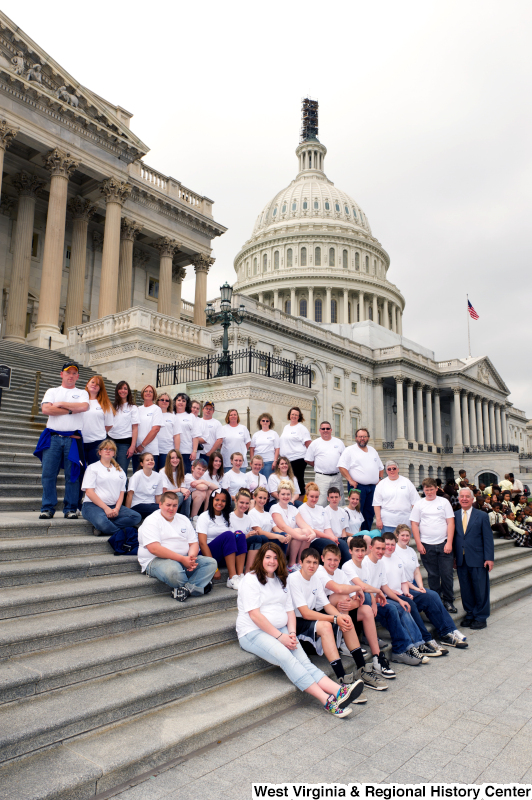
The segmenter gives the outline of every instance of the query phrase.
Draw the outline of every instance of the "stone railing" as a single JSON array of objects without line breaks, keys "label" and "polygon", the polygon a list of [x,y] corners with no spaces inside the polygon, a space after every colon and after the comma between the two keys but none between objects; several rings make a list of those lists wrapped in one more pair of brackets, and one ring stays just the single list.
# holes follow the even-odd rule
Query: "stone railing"
[{"label": "stone railing", "polygon": [[147,182],[164,192],[167,193],[168,185],[168,178],[160,173],[149,167],[142,162],[140,162],[141,170],[140,176],[142,180]]},{"label": "stone railing", "polygon": [[440,362],[435,362],[436,369],[442,370],[463,368],[465,363],[458,359],[454,359]]},{"label": "stone railing", "polygon": [[150,167],[140,160],[129,165],[128,171],[131,178],[135,178],[142,184],[147,184],[160,193],[166,195],[169,199],[177,201],[205,216],[212,217],[212,207],[213,201],[206,197],[201,196],[184,186],[177,180],[169,176],[165,175]]}]

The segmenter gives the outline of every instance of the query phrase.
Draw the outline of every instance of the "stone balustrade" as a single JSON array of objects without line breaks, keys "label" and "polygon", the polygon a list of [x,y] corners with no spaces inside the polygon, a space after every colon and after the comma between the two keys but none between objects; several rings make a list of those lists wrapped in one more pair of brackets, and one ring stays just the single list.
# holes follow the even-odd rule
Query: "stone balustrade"
[{"label": "stone balustrade", "polygon": [[165,195],[170,199],[177,201],[196,211],[205,216],[212,218],[212,207],[213,201],[206,197],[202,196],[182,185],[180,181],[165,175],[150,167],[140,160],[129,165],[128,169],[131,180],[136,178],[140,183],[148,184],[155,190]]}]

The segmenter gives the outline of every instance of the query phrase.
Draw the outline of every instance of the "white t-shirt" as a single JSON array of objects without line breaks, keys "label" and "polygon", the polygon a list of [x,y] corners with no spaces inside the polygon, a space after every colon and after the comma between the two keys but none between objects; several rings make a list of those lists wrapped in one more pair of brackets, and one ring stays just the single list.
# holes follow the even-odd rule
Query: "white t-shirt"
[{"label": "white t-shirt", "polygon": [[284,428],[280,438],[280,456],[284,456],[291,461],[304,458],[307,450],[305,443],[312,439],[308,430],[302,423],[298,423],[294,426],[287,424]]},{"label": "white t-shirt", "polygon": [[353,578],[358,578],[364,581],[362,568],[357,567],[353,560],[346,562],[342,565],[342,570],[345,576],[348,578],[348,582],[352,582]]},{"label": "white t-shirt", "polygon": [[161,474],[153,470],[151,475],[147,476],[141,468],[138,471],[133,474],[129,481],[128,490],[134,492],[131,503],[131,507],[143,503],[156,503],[155,497],[161,495],[163,491],[163,480]]},{"label": "white t-shirt", "polygon": [[247,458],[247,444],[252,440],[248,430],[244,425],[240,424],[234,427],[227,424],[222,427],[223,442],[221,451],[223,459],[224,467],[231,467],[231,455],[234,453],[241,453],[244,458],[243,468],[246,468],[248,463]]},{"label": "white t-shirt", "polygon": [[384,565],[386,576],[386,584],[395,592],[400,595],[402,594],[401,583],[406,581],[404,568],[402,559],[396,557],[395,551],[392,556],[388,557],[384,556],[381,561]]},{"label": "white t-shirt", "polygon": [[297,511],[311,528],[323,532],[326,526],[325,521],[325,511],[323,506],[317,504],[313,509],[307,503],[303,503],[297,510]]},{"label": "white t-shirt", "polygon": [[402,562],[404,570],[404,581],[414,582],[414,575],[415,571],[419,566],[419,561],[417,552],[411,547],[408,546],[405,548],[396,547],[394,555],[396,557]]},{"label": "white t-shirt", "polygon": [[272,430],[264,431],[260,430],[252,436],[250,445],[254,450],[254,455],[261,455],[265,462],[272,462],[274,459],[275,449],[280,448],[280,440],[278,434]]},{"label": "white t-shirt", "polygon": [[221,483],[223,476],[223,475],[219,477],[217,476],[211,475],[210,473],[206,472],[205,477],[210,481],[217,484],[220,488],[221,487]]},{"label": "white t-shirt", "polygon": [[367,453],[356,444],[346,448],[340,458],[338,463],[338,467],[342,467],[347,469],[351,477],[358,483],[365,485],[377,484],[379,480],[379,471],[384,469],[382,462],[376,450],[372,446],[367,445]]},{"label": "white t-shirt", "polygon": [[225,473],[219,484],[221,488],[227,489],[232,498],[236,495],[239,489],[246,486],[246,474],[241,472],[236,473],[232,468],[229,471]]},{"label": "white t-shirt", "polygon": [[226,522],[225,517],[221,514],[217,516],[215,515],[214,520],[210,518],[208,511],[206,511],[199,515],[196,526],[196,530],[198,534],[205,534],[207,537],[207,544],[221,534],[231,529],[231,525]]},{"label": "white t-shirt", "polygon": [[299,571],[291,573],[288,577],[288,584],[294,609],[297,617],[302,617],[298,607],[307,606],[309,610],[321,610],[328,602],[327,597],[323,589],[322,584],[317,574],[314,574],[308,582]]},{"label": "white t-shirt", "polygon": [[294,610],[288,586],[284,588],[278,577],[267,578],[264,587],[258,580],[254,572],[247,573],[239,585],[237,604],[238,608],[238,614],[236,626],[237,637],[240,638],[251,632],[259,629],[257,625],[252,621],[249,612],[255,609],[259,609],[269,622],[279,630],[287,625],[289,612]]},{"label": "white t-shirt", "polygon": [[146,518],[138,530],[139,547],[138,552],[138,560],[141,566],[141,571],[144,572],[151,561],[156,557],[147,549],[147,545],[157,543],[182,556],[188,555],[190,545],[198,541],[196,533],[190,521],[182,515],[177,513],[171,523],[163,517],[161,511],[157,510]]},{"label": "white t-shirt", "polygon": [[[270,494],[273,492],[277,492],[279,484],[281,480],[291,480],[288,478],[281,478],[274,473],[273,473],[268,477],[267,487]],[[300,495],[300,488],[297,480],[294,475],[294,479],[292,481],[296,494]]]},{"label": "white t-shirt", "polygon": [[[97,497],[108,505],[115,505],[118,501],[120,493],[125,491],[126,483],[126,474],[122,469],[117,470],[112,464],[109,470],[99,461],[89,465],[85,471],[81,488],[83,492],[87,489],[93,489],[96,493]],[[85,493],[83,502],[88,504],[92,502]]]},{"label": "white t-shirt", "polygon": [[[332,576],[328,573],[323,565],[320,565],[315,573],[321,582],[324,593],[328,598],[334,591],[326,588],[326,584],[331,580],[340,585],[345,585],[350,584],[350,578],[344,573],[343,568],[337,568]],[[355,594],[356,592],[351,593]]]},{"label": "white t-shirt", "polygon": [[181,425],[179,420],[176,415],[170,412],[162,412],[163,422],[156,438],[158,443],[159,454],[166,454],[174,449],[174,434],[181,434]]},{"label": "white t-shirt", "polygon": [[272,532],[274,525],[273,519],[270,513],[265,511],[260,513],[257,508],[252,508],[248,514],[252,529],[253,527],[258,527],[267,532]]},{"label": "white t-shirt", "polygon": [[171,482],[166,475],[165,468],[162,468],[159,472],[160,477],[161,475],[163,486],[163,491],[170,490],[168,491],[179,492],[181,488],[177,486],[176,470],[172,470],[173,481]]},{"label": "white t-shirt", "polygon": [[[138,408],[139,420],[139,425],[137,439],[137,446],[140,446],[151,430],[155,426],[163,426],[164,422],[162,411],[159,406],[153,404],[149,406],[142,406]],[[154,436],[156,437],[144,448],[142,452],[157,455],[159,454],[158,441],[158,436]]]},{"label": "white t-shirt", "polygon": [[250,470],[245,473],[245,485],[249,490],[252,494],[259,486],[267,488],[267,481],[265,476],[261,472],[257,476]]},{"label": "white t-shirt", "polygon": [[[71,403],[89,403],[89,395],[87,391],[75,387],[71,389],[60,386],[53,388],[49,388],[45,393],[41,402],[41,406],[45,403],[57,403],[61,401]],[[86,412],[75,413],[56,416],[49,416],[46,427],[56,431],[69,431],[82,430],[84,415]]]},{"label": "white t-shirt", "polygon": [[200,431],[200,435],[205,441],[200,452],[203,455],[209,452],[212,448],[215,442],[222,437],[222,423],[218,420],[213,418],[209,420],[199,419],[198,420]]},{"label": "white t-shirt", "polygon": [[270,513],[273,519],[273,513],[279,513],[286,524],[294,529],[296,526],[295,520],[298,513],[298,509],[292,505],[288,505],[287,509],[282,508],[279,503],[275,503],[270,509]]},{"label": "white t-shirt", "polygon": [[184,454],[189,455],[192,451],[193,439],[201,435],[201,420],[191,413],[181,412],[175,414],[176,419],[178,420],[181,427],[180,434],[180,452]]},{"label": "white t-shirt", "polygon": [[412,482],[400,474],[397,480],[391,480],[387,477],[377,485],[374,493],[373,506],[380,506],[383,525],[395,527],[400,524],[409,524],[411,509],[419,500],[419,495]]},{"label": "white t-shirt", "polygon": [[339,538],[343,537],[343,532],[348,523],[348,518],[343,508],[338,508],[335,512],[330,506],[326,506],[324,510],[325,514],[325,528],[331,528],[335,536]]},{"label": "white t-shirt", "polygon": [[112,426],[114,421],[113,411],[105,412],[96,398],[89,401],[90,406],[89,410],[83,413],[82,435],[84,443],[89,443],[101,441],[105,439],[107,435],[106,426]]},{"label": "white t-shirt", "polygon": [[362,575],[360,576],[364,582],[379,590],[382,585],[386,583],[386,571],[381,558],[375,565],[368,556],[365,556],[362,562]]},{"label": "white t-shirt", "polygon": [[454,513],[448,500],[437,496],[433,501],[429,501],[425,498],[419,499],[414,506],[410,515],[410,521],[415,521],[419,524],[420,536],[422,542],[429,544],[438,544],[444,542],[447,538],[447,519],[454,519]]},{"label": "white t-shirt", "polygon": [[305,459],[310,462],[314,462],[314,468],[315,472],[326,474],[331,474],[338,473],[338,462],[345,449],[345,445],[339,438],[333,437],[327,442],[320,437],[312,441],[306,452]]},{"label": "white t-shirt", "polygon": [[364,522],[364,518],[361,512],[357,510],[353,510],[347,507],[343,507],[347,517],[347,523],[346,527],[348,535],[355,535],[359,533],[361,528],[362,523]]},{"label": "white t-shirt", "polygon": [[236,516],[235,512],[231,512],[230,517],[230,529],[234,534],[237,530],[245,534],[250,533],[252,526],[252,524],[249,518],[248,514],[244,514],[242,518]]},{"label": "white t-shirt", "polygon": [[138,407],[135,405],[130,405],[126,403],[120,406],[114,417],[113,426],[108,435],[114,439],[126,439],[132,437],[132,425],[138,424],[139,420]]}]

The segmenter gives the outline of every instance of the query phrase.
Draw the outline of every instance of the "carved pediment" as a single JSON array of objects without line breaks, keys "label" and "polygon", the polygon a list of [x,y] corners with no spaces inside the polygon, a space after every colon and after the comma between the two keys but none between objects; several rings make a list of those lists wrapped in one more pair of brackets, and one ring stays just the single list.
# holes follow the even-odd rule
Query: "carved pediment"
[{"label": "carved pediment", "polygon": [[129,129],[124,121],[128,117],[126,112],[121,119],[119,110],[113,111],[111,106],[78,82],[22,31],[4,14],[0,11],[0,88],[8,89],[15,86],[19,95],[31,97],[46,108],[70,120],[76,120],[80,126],[126,151],[131,162],[147,153],[149,149]]},{"label": "carved pediment", "polygon": [[488,357],[481,357],[468,365],[464,370],[464,374],[468,375],[474,379],[486,385],[495,388],[504,392],[509,393],[508,388],[495,368]]}]

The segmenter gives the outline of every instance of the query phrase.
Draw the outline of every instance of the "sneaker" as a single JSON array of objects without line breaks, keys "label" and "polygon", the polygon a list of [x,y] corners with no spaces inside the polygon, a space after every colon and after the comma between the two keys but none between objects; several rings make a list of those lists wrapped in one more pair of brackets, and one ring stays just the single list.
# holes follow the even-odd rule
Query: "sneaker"
[{"label": "sneaker", "polygon": [[238,591],[239,583],[240,583],[239,579],[237,575],[236,575],[232,577],[234,578],[228,578],[226,584],[228,589],[229,588]]},{"label": "sneaker", "polygon": [[376,691],[384,691],[388,689],[388,687],[383,679],[371,668],[366,667],[362,672],[361,676],[365,686]]},{"label": "sneaker", "polygon": [[441,655],[444,656],[448,655],[448,650],[444,648],[443,648],[433,639],[426,643],[425,644],[433,647],[440,651]]},{"label": "sneaker", "polygon": [[426,655],[421,652],[421,648],[416,647],[412,645],[407,652],[411,655],[417,658],[421,659],[421,663],[426,664],[430,663],[430,659]]},{"label": "sneaker", "polygon": [[191,594],[190,590],[184,587],[178,587],[173,589],[172,595],[174,599],[180,602],[185,602]]},{"label": "sneaker", "polygon": [[400,653],[395,653],[392,651],[391,661],[398,663],[401,663],[413,666],[419,666],[422,662],[421,658],[417,658],[412,655],[408,652]]},{"label": "sneaker", "polygon": [[439,637],[441,643],[447,646],[454,647],[458,649],[464,649],[468,647],[468,644],[457,637],[455,632],[446,634],[447,635]]},{"label": "sneaker", "polygon": [[205,595],[209,594],[212,590],[213,586],[213,582],[212,579],[209,583],[204,586],[203,591],[204,595]]},{"label": "sneaker", "polygon": [[377,674],[380,677],[389,680],[396,678],[396,674],[391,668],[389,663],[387,659],[381,651],[377,658],[373,657],[373,672]]},{"label": "sneaker", "polygon": [[442,651],[437,647],[433,647],[429,642],[425,642],[417,648],[418,652],[424,656],[429,657],[439,657],[443,655]]},{"label": "sneaker", "polygon": [[351,712],[351,708],[340,708],[336,699],[331,695],[323,707],[324,707],[325,711],[337,717],[342,718],[347,717]]},{"label": "sneaker", "polygon": [[78,516],[76,512],[71,511],[65,514],[64,513],[64,518],[67,519],[78,519]]},{"label": "sneaker", "polygon": [[349,672],[351,673],[346,673],[340,680],[342,684],[349,684],[353,683],[356,679],[353,672]]},{"label": "sneaker", "polygon": [[[361,635],[359,639],[361,644],[368,646],[369,646],[369,643],[365,635]],[[380,649],[384,649],[385,648],[387,644],[386,642],[379,638],[378,639],[378,645]]]},{"label": "sneaker", "polygon": [[351,703],[356,701],[362,693],[364,686],[363,681],[359,679],[354,682],[342,684],[336,696],[336,702],[339,708],[343,709]]},{"label": "sneaker", "polygon": [[54,514],[50,511],[43,511],[45,512],[41,512],[38,518],[39,520],[43,520],[52,519]]},{"label": "sneaker", "polygon": [[460,631],[456,629],[452,632],[462,641],[466,641],[467,640],[467,636],[466,636]]}]

